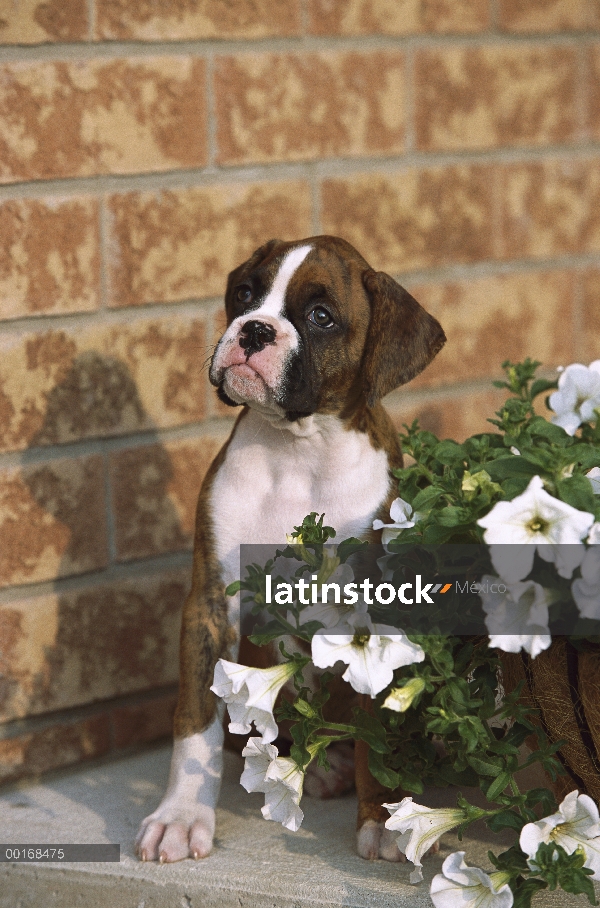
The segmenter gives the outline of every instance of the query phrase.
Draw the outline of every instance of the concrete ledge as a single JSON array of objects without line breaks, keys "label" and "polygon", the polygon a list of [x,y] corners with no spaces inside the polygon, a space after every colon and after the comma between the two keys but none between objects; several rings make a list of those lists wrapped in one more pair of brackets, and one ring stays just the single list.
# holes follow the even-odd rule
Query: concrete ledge
[{"label": "concrete ledge", "polygon": [[[354,851],[355,800],[352,796],[327,802],[304,798],[305,821],[300,831],[294,834],[260,817],[263,795],[248,795],[238,783],[243,763],[235,754],[226,754],[226,773],[218,816],[216,847],[204,861],[187,860],[173,865],[142,864],[134,857],[132,845],[139,821],[157,806],[168,774],[170,748],[164,748],[91,769],[81,768],[41,784],[11,788],[0,799],[0,842],[5,843],[121,843],[121,862],[99,864],[0,864],[0,908],[255,908],[304,908],[310,906],[344,906],[359,908],[432,908],[428,893],[430,880],[450,851],[467,850],[467,861],[488,868],[487,850],[494,845],[492,834],[482,825],[461,843],[451,834],[443,838],[441,854],[427,861],[424,884],[414,887],[407,882],[411,864],[392,865],[382,861],[365,862]],[[584,907],[588,899],[560,893],[539,894],[533,904],[541,908]],[[418,800],[431,806],[455,803],[456,791],[432,791]]]}]

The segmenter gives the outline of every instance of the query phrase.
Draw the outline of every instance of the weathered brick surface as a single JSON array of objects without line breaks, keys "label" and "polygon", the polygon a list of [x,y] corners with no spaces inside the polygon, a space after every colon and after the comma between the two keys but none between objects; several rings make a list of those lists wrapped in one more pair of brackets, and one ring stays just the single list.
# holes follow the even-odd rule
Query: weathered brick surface
[{"label": "weathered brick surface", "polygon": [[473,434],[497,430],[487,421],[501,405],[506,397],[505,392],[492,389],[488,391],[473,392],[446,398],[442,398],[416,403],[402,401],[389,408],[394,422],[400,432],[404,424],[410,425],[414,419],[418,419],[421,427],[436,434],[440,439],[451,438],[460,442]]},{"label": "weathered brick surface", "polygon": [[600,358],[600,267],[588,269],[583,275],[582,284],[583,307],[582,360],[585,364]]},{"label": "weathered brick surface", "polygon": [[88,5],[86,0],[43,0],[18,0],[18,4],[11,0],[0,0],[0,44],[31,44],[53,42],[81,41],[87,39],[89,26],[88,15]]},{"label": "weathered brick surface", "polygon": [[79,331],[54,330],[21,336],[8,336],[4,339],[0,367],[0,446],[6,450],[67,442],[83,438],[108,436],[199,421],[205,416],[206,400],[205,362],[207,353],[204,326],[201,320],[176,317],[125,323],[111,327]]},{"label": "weathered brick surface", "polygon": [[105,755],[110,749],[110,721],[108,716],[101,715],[77,722],[61,723],[14,737],[0,740],[0,784],[14,782],[26,776],[38,775],[48,771],[65,767]]},{"label": "weathered brick surface", "polygon": [[177,699],[175,695],[164,695],[134,706],[124,706],[115,708],[111,715],[113,726],[114,744],[115,748],[123,748],[155,741],[165,738],[170,738],[172,734],[174,713]]},{"label": "weathered brick surface", "polygon": [[0,320],[31,314],[44,314],[92,310],[98,306],[100,293],[99,219],[97,201],[89,196],[74,199],[12,200],[0,204]]},{"label": "weathered brick surface", "polygon": [[[410,290],[423,306],[441,321],[447,337],[447,343],[428,368],[411,383],[411,387],[447,386],[450,382],[502,377],[501,362],[509,358],[516,362],[529,356],[542,362],[546,367],[569,364],[575,357],[575,343],[573,322],[574,273],[562,271],[548,271],[539,273],[513,274],[446,284],[411,285]],[[560,331],[555,330],[556,325],[562,326]]]},{"label": "weathered brick surface", "polygon": [[102,463],[101,457],[93,456],[88,458],[60,460],[21,469],[0,470],[0,586],[28,583],[81,573],[105,567],[107,563],[107,551]]},{"label": "weathered brick surface", "polygon": [[373,267],[396,272],[446,263],[471,261],[493,257],[492,198],[492,168],[476,166],[456,166],[407,171],[392,175],[381,173],[359,174],[348,179],[324,180],[322,192],[322,216],[324,232],[342,236],[354,245]]},{"label": "weathered brick surface", "polygon": [[16,601],[0,606],[0,626],[7,629],[2,654],[2,680],[0,688],[0,721],[53,711],[176,682],[178,675],[178,644],[181,608],[188,588],[188,571],[140,578],[112,585],[101,584],[77,591]]},{"label": "weathered brick surface", "polygon": [[179,442],[128,449],[111,456],[111,468],[117,554],[119,560],[151,556],[170,552],[192,549],[197,498],[205,474],[224,439],[205,437],[193,441]]},{"label": "weathered brick surface", "polygon": [[69,62],[6,63],[0,69],[0,182],[88,175],[99,173],[126,173],[202,166],[206,161],[204,62],[186,56]]},{"label": "weathered brick surface", "polygon": [[575,159],[508,165],[501,169],[502,231],[503,254],[509,258],[552,256],[570,253],[600,251],[600,159],[580,160]]},{"label": "weathered brick surface", "polygon": [[404,145],[404,94],[405,90],[404,57],[400,52],[384,51],[367,53],[251,54],[222,58],[217,61],[215,77],[218,159],[222,163],[261,162],[283,160],[309,160],[314,158],[402,152]]},{"label": "weathered brick surface", "polygon": [[[589,82],[589,98],[588,103],[590,131],[595,140],[600,140],[600,43],[597,43],[590,49],[588,62],[590,75]],[[599,8],[598,19],[598,24],[600,28],[600,10]]]},{"label": "weathered brick surface", "polygon": [[268,183],[236,184],[149,193],[134,193],[112,196],[109,205],[111,217],[109,275],[111,305],[118,306],[155,302],[169,302],[189,298],[219,296],[224,293],[227,274],[244,260],[259,246],[270,238],[294,239],[311,234],[309,186],[302,181]]},{"label": "weathered brick surface", "polygon": [[401,35],[426,32],[442,33],[447,32],[463,33],[478,32],[489,24],[489,4],[484,0],[309,0],[310,30],[316,34],[342,34],[347,35],[378,34]]},{"label": "weathered brick surface", "polygon": [[96,0],[97,16],[97,36],[104,39],[167,40],[190,40],[206,38],[244,38],[248,39],[297,34],[300,27],[299,0],[238,0],[234,3],[224,0],[165,0],[158,4],[152,0],[136,0],[135,4],[127,0]]},{"label": "weathered brick surface", "polygon": [[499,0],[499,18],[500,26],[508,31],[523,32],[536,32],[543,33],[574,29],[583,29],[592,24],[593,18],[591,8],[594,4],[588,0],[525,0]]},{"label": "weathered brick surface", "polygon": [[577,74],[575,49],[568,46],[548,46],[519,44],[513,46],[455,47],[420,51],[417,56],[415,94],[417,147],[426,150],[478,149],[514,145],[540,145],[573,141],[576,135],[577,122],[576,99]]}]

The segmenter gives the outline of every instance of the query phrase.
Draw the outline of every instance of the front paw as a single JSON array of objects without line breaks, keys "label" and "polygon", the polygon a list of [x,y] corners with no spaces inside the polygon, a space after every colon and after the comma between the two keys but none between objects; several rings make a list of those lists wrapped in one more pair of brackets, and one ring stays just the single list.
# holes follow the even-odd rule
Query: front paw
[{"label": "front paw", "polygon": [[[357,849],[360,856],[368,860],[382,859],[392,862],[406,862],[406,857],[396,844],[398,833],[386,828],[383,822],[379,822],[373,819],[367,819],[357,833]],[[438,853],[440,848],[439,839],[429,849],[423,857],[427,857]]]},{"label": "front paw", "polygon": [[175,862],[190,857],[197,859],[206,857],[212,849],[215,827],[215,811],[205,806],[200,806],[194,818],[171,819],[171,812],[160,808],[151,815],[143,820],[135,842],[135,851],[142,861],[152,861],[157,860],[161,863]]},{"label": "front paw", "polygon": [[357,833],[357,849],[360,856],[368,860],[375,860],[379,858],[392,862],[406,862],[406,857],[398,848],[396,843],[397,833],[385,828],[384,823],[371,819],[367,819]]}]

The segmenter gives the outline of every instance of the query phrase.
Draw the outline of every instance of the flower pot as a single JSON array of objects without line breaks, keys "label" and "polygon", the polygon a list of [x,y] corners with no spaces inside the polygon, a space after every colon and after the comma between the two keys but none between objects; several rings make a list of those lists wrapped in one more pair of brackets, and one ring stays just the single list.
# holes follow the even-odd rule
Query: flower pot
[{"label": "flower pot", "polygon": [[[521,680],[525,681],[522,694],[522,701],[540,711],[537,720],[552,742],[565,741],[556,755],[567,772],[551,784],[559,801],[570,791],[577,789],[593,798],[596,802],[600,802],[600,644],[586,644],[585,649],[578,649],[565,637],[556,637],[549,648],[533,659],[525,653],[515,655],[502,653],[503,681],[506,692],[512,691]],[[529,742],[535,748],[535,739]]]}]

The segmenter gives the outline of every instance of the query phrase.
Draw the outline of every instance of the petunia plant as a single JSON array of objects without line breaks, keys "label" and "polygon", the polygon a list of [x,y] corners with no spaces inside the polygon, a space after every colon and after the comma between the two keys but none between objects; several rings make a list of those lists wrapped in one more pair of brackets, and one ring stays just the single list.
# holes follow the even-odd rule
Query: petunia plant
[{"label": "petunia plant", "polygon": [[[328,768],[327,747],[335,741],[357,739],[368,743],[370,772],[390,793],[388,828],[398,832],[398,847],[414,865],[410,882],[422,881],[422,858],[440,835],[455,829],[459,837],[473,821],[484,821],[492,832],[512,833],[514,844],[499,854],[489,851],[490,869],[469,866],[462,850],[448,855],[430,887],[431,900],[438,907],[528,908],[537,891],[560,888],[596,903],[592,880],[600,880],[600,822],[595,802],[574,790],[558,804],[551,788],[520,790],[517,773],[538,762],[552,781],[564,771],[557,757],[563,742],[548,739],[533,710],[520,701],[522,685],[507,694],[502,688],[502,651],[535,659],[551,645],[553,634],[569,632],[572,645],[583,651],[600,643],[600,362],[567,366],[556,380],[535,377],[539,363],[528,361],[504,364],[507,380],[497,383],[511,394],[491,422],[496,429],[461,442],[440,439],[413,423],[402,436],[404,450],[414,462],[396,472],[399,493],[390,510],[390,522],[375,520],[374,529],[382,531],[382,545],[376,548],[356,539],[339,540],[321,515],[309,514],[266,563],[249,565],[243,579],[228,587],[255,616],[253,643],[278,645],[278,666],[258,670],[220,660],[212,689],[228,704],[232,733],[249,733],[253,722],[261,737],[250,737],[245,750],[244,788],[265,793],[263,815],[295,831],[303,820],[300,805],[305,772],[312,761]],[[328,715],[329,686],[336,672],[359,694],[351,722],[337,723]],[[456,808],[432,809],[416,802],[426,786],[457,786]],[[289,756],[280,756],[275,741],[282,721],[292,735]],[[487,806],[471,804],[461,792],[478,785]],[[543,396],[554,414],[548,420],[537,412]],[[533,751],[521,745],[537,740]]]}]

